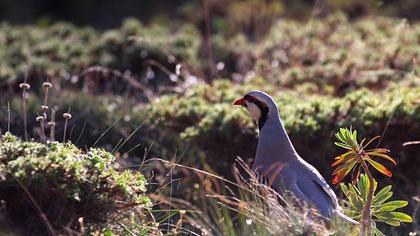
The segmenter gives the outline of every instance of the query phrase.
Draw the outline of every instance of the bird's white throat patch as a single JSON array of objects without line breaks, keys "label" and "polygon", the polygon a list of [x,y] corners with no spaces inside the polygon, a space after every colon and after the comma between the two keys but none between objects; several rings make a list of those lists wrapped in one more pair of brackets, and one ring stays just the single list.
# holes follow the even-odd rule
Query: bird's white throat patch
[{"label": "bird's white throat patch", "polygon": [[258,122],[261,116],[261,111],[257,105],[256,105],[252,102],[246,102],[247,106],[246,105],[247,110],[251,113],[252,117],[254,118],[256,122]]}]

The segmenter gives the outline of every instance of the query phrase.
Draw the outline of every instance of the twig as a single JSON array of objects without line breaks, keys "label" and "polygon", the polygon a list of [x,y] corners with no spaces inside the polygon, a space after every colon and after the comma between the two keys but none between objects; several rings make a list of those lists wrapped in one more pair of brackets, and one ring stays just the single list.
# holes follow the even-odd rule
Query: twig
[{"label": "twig", "polygon": [[27,188],[27,187],[22,184],[18,179],[13,176],[13,177],[25,193],[25,194],[29,199],[42,219],[49,233],[54,236],[57,235],[52,225],[48,219],[47,215],[44,213],[42,211],[40,207],[36,202],[34,198]]}]

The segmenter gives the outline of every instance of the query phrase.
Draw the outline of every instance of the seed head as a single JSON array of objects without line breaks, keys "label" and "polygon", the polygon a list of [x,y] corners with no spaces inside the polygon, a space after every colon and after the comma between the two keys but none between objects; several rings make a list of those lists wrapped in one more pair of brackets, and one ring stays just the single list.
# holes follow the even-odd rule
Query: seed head
[{"label": "seed head", "polygon": [[42,85],[43,88],[51,88],[52,86],[53,85],[49,82],[44,82]]},{"label": "seed head", "polygon": [[64,113],[63,116],[64,119],[71,119],[72,117],[70,113]]},{"label": "seed head", "polygon": [[46,111],[47,109],[48,111],[48,106],[44,105],[41,106],[42,110]]},{"label": "seed head", "polygon": [[37,116],[36,119],[37,122],[40,122],[44,120],[44,116]]},{"label": "seed head", "polygon": [[19,86],[21,89],[28,90],[30,87],[31,86],[27,83],[20,83]]}]

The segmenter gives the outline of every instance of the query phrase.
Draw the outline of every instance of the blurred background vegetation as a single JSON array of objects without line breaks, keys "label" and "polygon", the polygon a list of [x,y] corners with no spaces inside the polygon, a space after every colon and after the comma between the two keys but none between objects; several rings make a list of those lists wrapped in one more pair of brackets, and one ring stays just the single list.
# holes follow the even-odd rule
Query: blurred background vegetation
[{"label": "blurred background vegetation", "polygon": [[[7,102],[11,108],[10,131],[23,138],[22,91],[18,88],[27,73],[27,81],[32,86],[27,95],[29,135],[38,141],[42,131],[35,119],[43,101],[42,83],[48,80],[53,84],[49,97],[49,106],[57,111],[56,139],[61,141],[65,122],[60,116],[71,107],[72,118],[69,123],[68,139],[81,148],[91,147],[95,143],[118,156],[118,162],[123,165],[140,164],[144,155],[172,160],[230,178],[235,157],[240,156],[250,163],[253,159],[257,141],[257,130],[249,116],[243,110],[233,108],[230,103],[250,89],[265,90],[274,96],[278,103],[281,117],[292,140],[302,157],[318,168],[329,183],[332,178],[330,164],[339,150],[332,145],[334,134],[340,127],[353,125],[365,138],[382,134],[381,145],[389,148],[399,164],[394,171],[394,179],[380,179],[379,183],[394,185],[394,192],[399,198],[409,201],[409,214],[416,214],[420,192],[420,176],[417,168],[420,164],[420,145],[402,145],[420,138],[420,66],[420,0],[395,1],[363,0],[345,1],[203,0],[179,1],[175,0],[143,1],[126,0],[114,1],[24,1],[0,0],[0,129],[3,133],[8,130]],[[150,165],[141,172],[150,180],[149,193],[157,190],[196,203],[202,184],[189,170],[170,169],[174,176],[184,178],[177,185],[176,192],[169,188],[159,188],[166,184],[168,169],[163,166]],[[399,232],[418,232],[419,226],[416,221]],[[134,132],[133,136],[120,147],[121,141]]]},{"label": "blurred background vegetation", "polygon": [[[44,24],[56,21],[67,21],[79,26],[91,26],[103,29],[117,27],[127,17],[135,17],[147,24],[151,22],[174,26],[173,22],[194,22],[199,24],[203,17],[200,11],[203,5],[201,0],[166,0],[146,1],[124,0],[119,1],[105,0],[93,0],[87,1],[79,0],[62,2],[51,0],[32,1],[28,0],[0,0],[0,19],[19,24],[32,23],[39,23]],[[319,6],[318,15],[325,16],[334,11],[344,11],[352,20],[369,14],[377,14],[386,16],[406,18],[412,20],[420,19],[418,12],[419,2],[415,0],[354,0],[350,1],[340,0],[327,0],[323,1],[303,0],[290,1],[282,0],[244,0],[240,1],[220,0],[207,0],[211,8],[214,22],[220,27],[227,22],[238,24],[258,19],[251,19],[253,14],[266,17],[284,17],[305,20],[310,17],[315,5]],[[264,21],[268,18],[258,18],[259,21]]]}]

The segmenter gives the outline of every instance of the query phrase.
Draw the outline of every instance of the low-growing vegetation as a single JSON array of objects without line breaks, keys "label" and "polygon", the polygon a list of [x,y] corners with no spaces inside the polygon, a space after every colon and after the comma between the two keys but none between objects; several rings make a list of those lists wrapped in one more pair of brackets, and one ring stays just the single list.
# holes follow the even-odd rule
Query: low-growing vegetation
[{"label": "low-growing vegetation", "polygon": [[[64,143],[53,142],[48,145],[35,142],[23,142],[8,132],[0,138],[0,198],[4,203],[1,213],[0,225],[2,225],[2,230],[11,230],[2,233],[31,233],[37,235],[48,233],[54,234],[58,233],[70,235],[74,233],[88,231],[93,232],[117,226],[113,221],[118,215],[119,210],[142,212],[146,219],[152,203],[146,195],[146,179],[141,173],[128,170],[118,171],[118,163],[113,155],[101,149],[91,149],[85,152],[70,143]],[[144,225],[149,224],[145,220]]]}]

